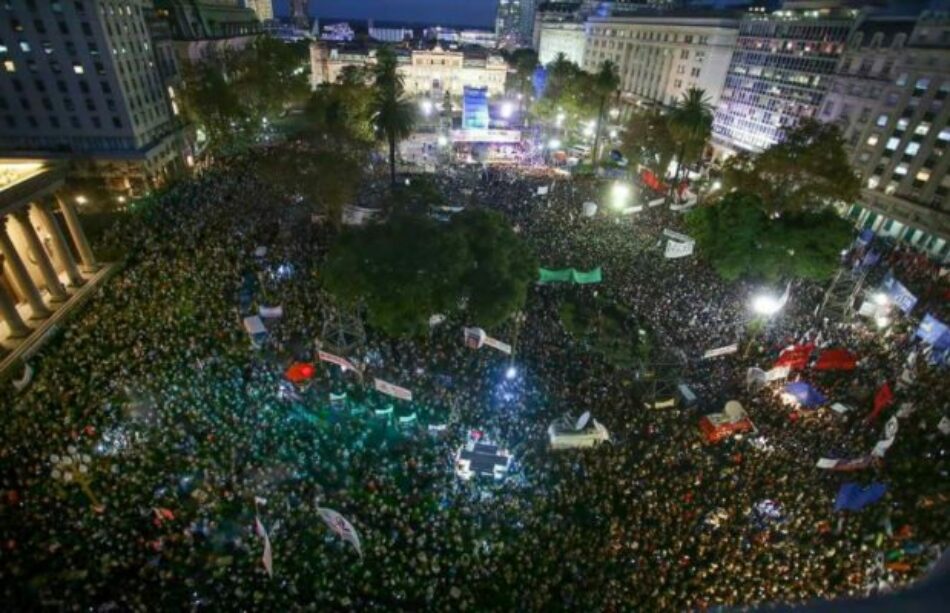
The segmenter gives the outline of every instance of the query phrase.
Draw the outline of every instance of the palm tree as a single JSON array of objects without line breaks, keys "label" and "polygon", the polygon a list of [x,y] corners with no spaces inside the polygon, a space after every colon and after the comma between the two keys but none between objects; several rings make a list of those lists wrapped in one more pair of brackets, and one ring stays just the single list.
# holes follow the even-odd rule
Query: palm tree
[{"label": "palm tree", "polygon": [[687,165],[686,161],[687,157],[693,157],[697,160],[701,158],[704,148],[711,134],[713,118],[713,109],[703,89],[692,87],[683,94],[681,99],[674,107],[669,117],[670,131],[675,140],[679,142],[679,152],[677,158],[677,170],[669,194],[671,198],[683,172]]},{"label": "palm tree", "polygon": [[592,162],[595,163],[599,158],[599,148],[602,128],[603,118],[607,101],[615,93],[619,86],[620,80],[616,66],[611,60],[606,60],[601,65],[599,72],[595,75],[592,83],[594,91],[599,98],[599,102],[595,140],[592,152],[593,157]]},{"label": "palm tree", "polygon": [[397,59],[391,50],[382,47],[377,56],[377,63],[373,70],[374,78],[374,89],[371,109],[377,138],[386,140],[388,144],[391,185],[396,186],[395,159],[397,141],[407,138],[411,133],[414,121],[414,112],[411,104],[404,99],[404,86],[403,77],[397,72]]}]

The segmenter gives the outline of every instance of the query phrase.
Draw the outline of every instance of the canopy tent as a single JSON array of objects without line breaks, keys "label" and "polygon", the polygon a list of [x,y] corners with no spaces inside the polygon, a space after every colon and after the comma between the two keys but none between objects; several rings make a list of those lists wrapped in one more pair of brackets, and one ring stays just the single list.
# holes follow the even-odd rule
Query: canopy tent
[{"label": "canopy tent", "polygon": [[816,389],[806,382],[802,381],[797,381],[786,385],[784,389],[784,393],[791,397],[795,403],[807,408],[814,408],[828,403],[828,399]]},{"label": "canopy tent", "polygon": [[824,350],[819,356],[814,366],[815,370],[841,370],[850,371],[856,369],[857,360],[856,356],[845,349],[840,348]]}]

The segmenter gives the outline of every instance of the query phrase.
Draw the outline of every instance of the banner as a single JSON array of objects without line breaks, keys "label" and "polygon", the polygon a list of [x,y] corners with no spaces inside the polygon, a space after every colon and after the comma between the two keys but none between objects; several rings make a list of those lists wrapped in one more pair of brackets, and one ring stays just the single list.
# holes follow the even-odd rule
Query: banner
[{"label": "banner", "polygon": [[849,459],[837,459],[823,458],[819,459],[816,465],[818,468],[836,471],[848,472],[852,471],[861,470],[871,465],[871,456],[864,456],[859,458]]},{"label": "banner", "polygon": [[255,528],[258,535],[263,539],[264,547],[262,558],[263,565],[269,577],[273,577],[273,566],[271,542],[265,529],[259,518],[260,517],[255,517]]},{"label": "banner", "polygon": [[849,510],[852,511],[858,511],[876,502],[882,498],[886,492],[886,486],[882,483],[873,483],[865,487],[863,487],[856,483],[849,482],[842,485],[836,497],[834,508],[835,511]]},{"label": "banner", "polygon": [[374,378],[374,385],[376,390],[387,395],[408,401],[412,401],[412,394],[410,390],[400,387],[377,378]]},{"label": "banner", "polygon": [[725,346],[709,350],[704,353],[703,359],[707,359],[724,355],[735,353],[738,351],[738,344],[734,344]]},{"label": "banner", "polygon": [[926,343],[938,350],[942,350],[950,348],[950,328],[932,315],[928,313],[925,315],[918,328],[915,335]]},{"label": "banner", "polygon": [[344,371],[351,370],[360,375],[362,374],[360,369],[358,368],[351,362],[345,358],[320,350],[318,353],[318,357],[320,361],[331,363],[340,366]]},{"label": "banner", "polygon": [[317,507],[318,513],[330,529],[344,540],[352,544],[361,559],[362,555],[360,540],[359,536],[352,524],[338,512],[332,509],[321,507]]},{"label": "banner", "polygon": [[783,391],[794,399],[797,404],[807,408],[815,408],[827,404],[828,400],[823,394],[806,382],[802,381],[797,381],[786,385]]},{"label": "banner", "polygon": [[786,366],[791,370],[799,370],[805,368],[815,347],[813,343],[794,345],[787,348],[781,352],[777,361],[775,362],[774,367]]},{"label": "banner", "polygon": [[893,394],[889,386],[889,382],[885,382],[878,390],[874,399],[874,407],[871,413],[866,420],[869,423],[873,422],[878,416],[883,409],[893,402]]},{"label": "banner", "polygon": [[900,308],[905,314],[909,314],[913,310],[918,298],[914,295],[890,273],[885,278],[882,285],[884,291],[892,302]]},{"label": "banner", "polygon": [[672,259],[686,257],[693,254],[695,243],[691,242],[686,243],[669,240],[666,245],[664,255],[668,259]]},{"label": "banner", "polygon": [[259,316],[266,319],[269,318],[281,318],[283,314],[282,306],[270,307],[265,306],[261,305],[263,306],[259,306]]},{"label": "banner", "polygon": [[898,417],[892,416],[888,421],[885,428],[884,438],[878,441],[871,453],[872,456],[876,458],[883,458],[888,450],[895,440],[898,429]]},{"label": "banner", "polygon": [[843,370],[847,371],[854,370],[856,366],[857,360],[854,355],[844,349],[828,349],[819,354],[818,358],[813,367],[817,370]]},{"label": "banner", "polygon": [[409,424],[415,422],[417,418],[416,413],[413,413],[407,416],[402,416],[398,417],[398,422],[401,424]]},{"label": "banner", "polygon": [[675,241],[679,242],[688,243],[695,242],[692,238],[687,235],[668,229],[664,229],[662,232],[663,236],[665,236]]},{"label": "banner", "polygon": [[483,343],[508,355],[511,355],[512,351],[512,347],[508,344],[488,336],[486,336]]},{"label": "banner", "polygon": [[465,327],[467,328],[463,328],[463,341],[468,348],[475,349],[479,349],[484,344],[486,336],[487,336],[483,329],[475,327],[471,328]]},{"label": "banner", "polygon": [[602,280],[602,275],[601,266],[589,271],[578,271],[573,268],[554,270],[542,268],[539,269],[539,283],[543,284],[557,282],[572,282],[578,284],[583,284],[600,283]]}]

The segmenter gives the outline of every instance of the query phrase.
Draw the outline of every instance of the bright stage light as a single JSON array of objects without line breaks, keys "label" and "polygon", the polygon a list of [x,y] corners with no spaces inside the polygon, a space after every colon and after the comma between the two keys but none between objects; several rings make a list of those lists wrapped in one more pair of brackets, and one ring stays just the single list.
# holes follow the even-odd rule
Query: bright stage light
[{"label": "bright stage light", "polygon": [[433,111],[433,104],[431,100],[425,99],[421,101],[420,106],[422,112],[425,116],[429,116]]},{"label": "bright stage light", "polygon": [[506,371],[505,374],[506,379],[510,380],[514,379],[517,375],[517,369],[513,366],[509,366]]},{"label": "bright stage light", "polygon": [[514,106],[510,101],[505,101],[501,106],[501,110],[500,110],[502,118],[507,119],[511,118],[514,112]]},{"label": "bright stage light", "polygon": [[890,322],[888,317],[883,316],[875,318],[875,321],[878,328],[884,328],[888,326]]},{"label": "bright stage light", "polygon": [[548,143],[548,147],[551,149],[557,149],[561,147],[561,142],[560,140],[556,138],[552,138]]},{"label": "bright stage light", "polygon": [[765,295],[760,295],[753,298],[752,305],[752,310],[756,313],[768,317],[777,313],[782,307],[782,303],[777,299],[771,296]]}]

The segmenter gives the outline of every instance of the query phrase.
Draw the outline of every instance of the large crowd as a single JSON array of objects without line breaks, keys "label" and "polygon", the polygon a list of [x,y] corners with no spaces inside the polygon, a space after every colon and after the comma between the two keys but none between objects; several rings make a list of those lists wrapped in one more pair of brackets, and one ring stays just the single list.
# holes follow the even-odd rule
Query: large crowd
[{"label": "large crowd", "polygon": [[[314,379],[287,396],[283,374],[292,360],[311,359],[329,313],[319,284],[327,238],[303,204],[258,179],[249,160],[234,158],[148,202],[101,240],[100,248],[126,248],[124,267],[31,363],[37,375],[21,394],[3,387],[0,457],[0,583],[7,608],[80,610],[682,610],[856,596],[900,588],[925,574],[949,538],[946,438],[937,425],[947,414],[946,372],[909,357],[917,348],[914,319],[897,317],[888,329],[826,321],[813,314],[824,289],[804,282],[791,285],[789,304],[750,341],[747,331],[751,284],[722,282],[699,258],[665,259],[660,245],[663,228],[683,229],[679,215],[657,206],[633,215],[581,215],[581,202],[600,199],[600,181],[571,181],[536,170],[447,171],[435,181],[450,204],[490,208],[505,214],[547,267],[604,268],[604,283],[588,286],[535,286],[530,290],[515,352],[516,379],[504,377],[508,361],[498,352],[465,348],[457,315],[436,326],[427,339],[391,340],[368,330],[365,342],[348,357],[365,365],[364,381],[379,377],[413,390],[412,404],[380,395],[351,373],[320,363]],[[567,297],[595,293],[629,307],[651,329],[652,345],[680,361],[682,378],[699,396],[698,408],[648,409],[636,371],[616,368],[572,339],[559,320],[558,304]],[[770,367],[782,348],[809,339],[821,347],[846,347],[861,358],[854,373],[796,373],[853,410],[842,415],[825,407],[806,413],[784,405],[774,384],[752,392],[745,383],[748,366]],[[453,454],[473,428],[507,446],[516,457],[511,476],[501,483],[461,482],[453,471]],[[611,431],[612,444],[586,450],[549,452],[545,431],[555,417],[589,411]],[[709,445],[699,436],[698,419],[733,398],[743,403],[758,432]],[[920,286],[936,315],[947,306],[939,269],[894,251],[876,267],[898,269],[911,287]],[[844,474],[815,468],[817,458],[861,456],[880,438],[884,421],[900,411],[900,432],[885,458],[860,472]],[[859,512],[833,512],[836,489],[847,481],[886,483],[885,499]],[[283,307],[257,348],[241,324],[249,304]],[[362,557],[323,524],[316,506],[335,508],[353,523],[362,540]],[[890,380],[896,402],[868,424],[875,389]],[[273,552],[273,575],[265,571],[255,517],[267,528]],[[741,341],[736,354],[704,360],[704,351]],[[408,426],[376,414],[391,403],[397,416],[418,415]],[[754,511],[763,500],[778,512],[765,519]],[[488,332],[510,341],[514,323]],[[345,393],[345,404],[331,407],[327,395]]]}]

